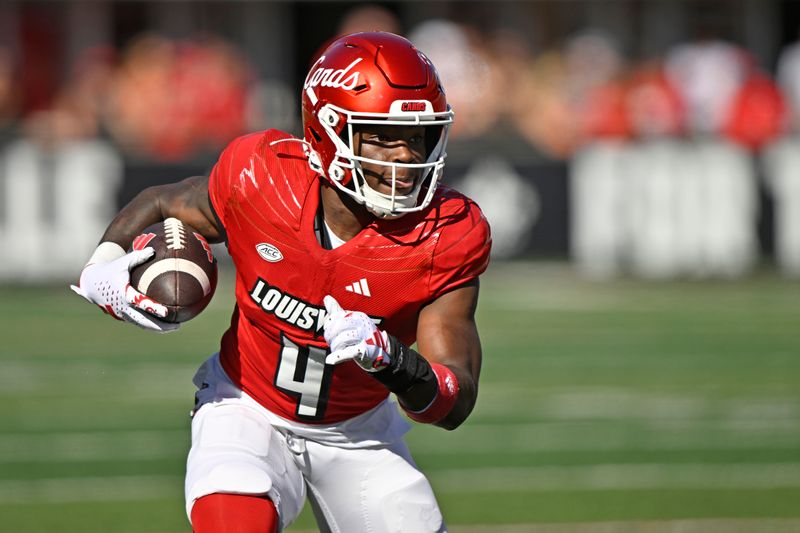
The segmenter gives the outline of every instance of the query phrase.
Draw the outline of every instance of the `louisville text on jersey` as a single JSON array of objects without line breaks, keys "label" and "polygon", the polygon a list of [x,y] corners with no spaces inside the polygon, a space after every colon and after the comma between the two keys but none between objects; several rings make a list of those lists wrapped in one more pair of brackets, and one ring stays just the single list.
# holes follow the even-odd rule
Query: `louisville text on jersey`
[{"label": "louisville text on jersey", "polygon": [[[265,280],[259,277],[250,293],[251,299],[266,312],[272,314],[282,321],[294,327],[311,332],[316,336],[321,335],[326,315],[326,311],[324,307],[315,306],[296,297],[282,290],[276,286],[272,286]],[[379,317],[370,317],[377,326],[384,320]]]}]

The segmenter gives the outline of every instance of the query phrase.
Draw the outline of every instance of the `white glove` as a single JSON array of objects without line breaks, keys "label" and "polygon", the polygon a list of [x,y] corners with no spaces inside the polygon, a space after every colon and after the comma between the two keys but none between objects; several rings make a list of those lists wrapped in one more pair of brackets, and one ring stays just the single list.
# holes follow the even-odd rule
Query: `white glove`
[{"label": "white glove", "polygon": [[147,261],[155,252],[153,248],[146,248],[142,250],[136,250],[109,261],[91,262],[84,267],[80,277],[79,286],[70,285],[71,289],[91,303],[95,304],[106,313],[119,320],[125,320],[145,329],[158,332],[169,332],[178,329],[180,325],[176,323],[169,323],[159,319],[165,317],[168,312],[166,307],[133,288],[130,284],[130,269]]},{"label": "white glove", "polygon": [[324,298],[324,302],[327,312],[324,325],[324,336],[332,351],[326,358],[326,364],[337,364],[344,361],[353,360],[366,371],[375,372],[389,365],[390,361],[389,347],[387,335],[384,331],[378,329],[370,318],[364,312],[350,311],[345,311],[331,295]]}]

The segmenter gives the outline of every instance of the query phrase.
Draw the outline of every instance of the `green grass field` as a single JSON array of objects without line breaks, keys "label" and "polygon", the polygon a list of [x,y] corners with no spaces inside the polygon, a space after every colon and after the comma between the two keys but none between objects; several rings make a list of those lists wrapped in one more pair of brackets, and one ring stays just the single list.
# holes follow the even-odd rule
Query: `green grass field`
[{"label": "green grass field", "polygon": [[[695,531],[685,524],[699,524],[697,531],[800,531],[800,286],[766,274],[741,282],[646,283],[629,281],[600,284],[579,280],[564,266],[519,263],[493,266],[483,281],[479,321],[484,347],[484,366],[478,406],[469,421],[454,433],[417,425],[408,438],[420,466],[428,473],[453,531]],[[188,533],[182,500],[182,479],[193,393],[190,380],[197,365],[214,349],[229,317],[231,282],[226,278],[209,310],[174,334],[159,337],[110,320],[63,287],[0,289],[0,532]],[[305,512],[290,531],[313,530],[313,519]],[[521,524],[502,530],[499,524]]]}]

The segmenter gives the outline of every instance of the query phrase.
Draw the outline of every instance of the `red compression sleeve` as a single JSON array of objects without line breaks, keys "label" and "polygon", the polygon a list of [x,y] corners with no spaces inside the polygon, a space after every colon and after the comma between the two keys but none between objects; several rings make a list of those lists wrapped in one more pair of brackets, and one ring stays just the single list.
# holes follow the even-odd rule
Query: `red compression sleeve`
[{"label": "red compression sleeve", "polygon": [[436,378],[438,387],[436,395],[430,404],[423,410],[414,412],[406,409],[407,415],[413,420],[422,423],[434,423],[439,421],[445,417],[452,409],[456,402],[459,390],[459,386],[458,381],[454,373],[446,366],[433,362],[430,366]]},{"label": "red compression sleeve", "polygon": [[191,520],[194,533],[275,533],[278,529],[278,514],[272,501],[268,497],[233,494],[222,494],[216,493],[199,498],[195,503],[191,512]]}]

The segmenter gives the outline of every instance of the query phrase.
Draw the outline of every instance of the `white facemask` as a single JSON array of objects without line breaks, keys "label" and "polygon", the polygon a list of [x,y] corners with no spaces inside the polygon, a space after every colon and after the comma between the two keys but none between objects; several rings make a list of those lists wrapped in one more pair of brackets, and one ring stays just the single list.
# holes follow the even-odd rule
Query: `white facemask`
[{"label": "white facemask", "polygon": [[[319,118],[324,130],[336,147],[335,158],[327,170],[328,175],[337,187],[363,205],[372,213],[381,218],[396,218],[410,212],[420,211],[429,205],[443,172],[446,154],[445,150],[450,126],[453,120],[453,114],[451,110],[436,113],[431,111],[401,112],[399,102],[393,102],[391,113],[353,113],[329,104],[320,109]],[[354,155],[354,126],[363,124],[382,125],[441,127],[440,137],[424,163],[394,163]],[[367,184],[361,164],[364,163],[391,168],[392,193],[388,194],[377,191]],[[397,170],[403,168],[420,169],[421,174],[412,190],[404,195],[395,194]],[[346,120],[345,141],[334,131],[342,116]],[[352,173],[352,184],[342,184],[348,170]],[[426,193],[420,202],[418,198],[424,188]],[[426,103],[429,110],[431,104]]]}]

